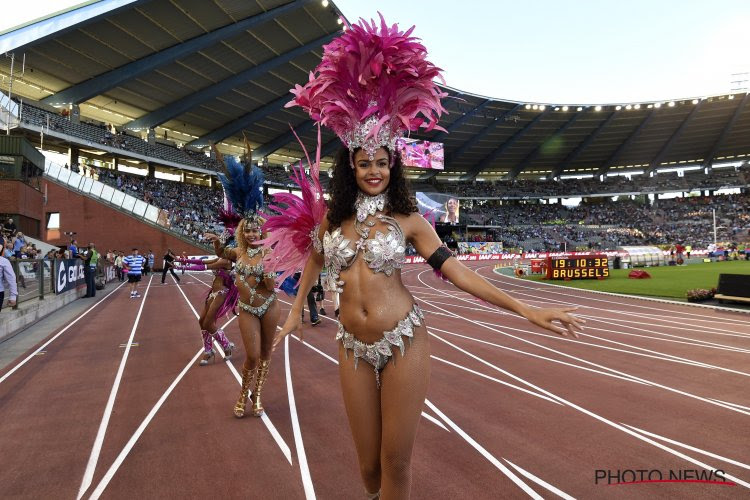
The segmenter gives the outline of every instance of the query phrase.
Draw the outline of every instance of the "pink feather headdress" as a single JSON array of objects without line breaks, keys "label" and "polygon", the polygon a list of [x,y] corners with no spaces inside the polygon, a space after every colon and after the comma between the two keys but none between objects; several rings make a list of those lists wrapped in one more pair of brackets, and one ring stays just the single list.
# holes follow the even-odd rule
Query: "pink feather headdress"
[{"label": "pink feather headdress", "polygon": [[276,278],[277,283],[282,283],[286,278],[303,269],[313,249],[313,244],[318,238],[318,230],[326,214],[327,206],[319,179],[320,169],[320,128],[318,125],[318,146],[314,163],[310,158],[307,151],[297,135],[292,129],[305,154],[310,170],[309,178],[305,173],[302,161],[298,166],[293,166],[291,179],[300,188],[302,197],[287,193],[277,193],[273,195],[273,203],[267,206],[279,215],[265,214],[266,220],[262,231],[269,234],[261,243],[274,250],[264,258],[264,264],[272,271],[282,273]]},{"label": "pink feather headdress", "polygon": [[411,36],[414,26],[405,32],[399,31],[396,24],[389,27],[380,13],[380,26],[373,20],[369,23],[363,19],[348,29],[340,36],[324,47],[322,61],[310,75],[308,83],[303,86],[297,85],[291,91],[296,97],[285,106],[301,106],[317,122],[332,129],[349,149],[363,148],[372,160],[379,146],[394,151],[396,140],[407,132],[422,128],[427,131],[444,129],[436,125],[440,116],[445,110],[439,101],[446,96],[433,81],[436,77],[442,81],[441,70],[426,59],[427,51],[417,38]]}]

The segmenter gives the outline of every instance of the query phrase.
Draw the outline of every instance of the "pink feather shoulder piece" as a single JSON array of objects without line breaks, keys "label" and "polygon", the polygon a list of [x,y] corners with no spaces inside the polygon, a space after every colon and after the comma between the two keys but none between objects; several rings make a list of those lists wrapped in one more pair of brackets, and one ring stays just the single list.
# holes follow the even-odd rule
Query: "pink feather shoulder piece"
[{"label": "pink feather shoulder piece", "polygon": [[292,167],[291,180],[301,189],[301,197],[288,193],[278,193],[273,195],[273,203],[267,207],[278,214],[263,214],[267,221],[263,226],[263,232],[269,234],[262,242],[264,246],[272,250],[264,260],[264,265],[274,272],[281,273],[276,280],[280,283],[295,273],[302,270],[313,249],[313,244],[318,238],[317,232],[326,214],[327,206],[319,179],[320,169],[320,145],[321,141],[320,128],[318,125],[318,143],[315,161],[311,161],[309,155],[301,141],[297,138],[305,153],[311,174],[307,176],[302,163]]}]

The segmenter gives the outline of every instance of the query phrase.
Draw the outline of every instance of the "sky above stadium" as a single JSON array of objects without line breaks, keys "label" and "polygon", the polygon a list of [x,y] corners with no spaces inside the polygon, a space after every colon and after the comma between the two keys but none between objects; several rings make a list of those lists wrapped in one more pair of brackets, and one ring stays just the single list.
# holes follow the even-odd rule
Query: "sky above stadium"
[{"label": "sky above stadium", "polygon": [[[728,93],[733,88],[750,86],[750,82],[736,83],[732,80],[750,80],[750,55],[746,35],[750,27],[750,0],[630,0],[626,2],[611,0],[537,0],[525,2],[504,0],[430,1],[379,0],[375,8],[373,0],[334,0],[336,4],[352,23],[360,17],[376,17],[379,9],[389,22],[397,22],[404,28],[417,24],[416,34],[427,46],[432,62],[443,68],[447,85],[461,90],[495,98],[521,101],[568,104],[613,103],[647,101]],[[23,9],[7,9],[0,21],[0,31],[77,4],[81,0],[36,0],[30,3],[11,0],[11,4],[23,5]]]}]

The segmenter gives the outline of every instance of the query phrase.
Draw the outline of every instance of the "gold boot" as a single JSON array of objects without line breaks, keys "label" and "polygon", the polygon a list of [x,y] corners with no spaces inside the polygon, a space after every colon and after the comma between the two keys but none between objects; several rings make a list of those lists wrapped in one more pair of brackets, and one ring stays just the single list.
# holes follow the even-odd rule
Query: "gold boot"
[{"label": "gold boot", "polygon": [[259,417],[263,415],[264,411],[261,401],[261,393],[263,386],[265,383],[269,372],[270,360],[261,360],[259,364],[258,372],[255,389],[251,397],[253,402],[252,409],[253,416]]},{"label": "gold boot", "polygon": [[251,370],[245,369],[243,365],[242,374],[242,388],[237,402],[234,408],[234,415],[238,418],[242,418],[245,413],[245,408],[251,383],[254,376],[257,371],[257,367]]}]

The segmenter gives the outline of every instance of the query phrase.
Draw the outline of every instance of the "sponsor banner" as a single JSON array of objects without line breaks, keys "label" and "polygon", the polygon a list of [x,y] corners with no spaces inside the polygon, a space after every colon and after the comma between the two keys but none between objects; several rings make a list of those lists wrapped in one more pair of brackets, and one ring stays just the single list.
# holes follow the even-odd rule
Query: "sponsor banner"
[{"label": "sponsor banner", "polygon": [[65,259],[56,261],[55,293],[58,294],[74,289],[79,285],[85,285],[84,264],[81,259]]},{"label": "sponsor banner", "polygon": [[117,278],[116,270],[114,266],[110,264],[108,264],[104,266],[104,270],[103,271],[105,283],[107,283],[113,281]]},{"label": "sponsor banner", "polygon": [[459,242],[458,245],[459,250],[463,253],[492,254],[500,254],[503,250],[503,242]]}]

